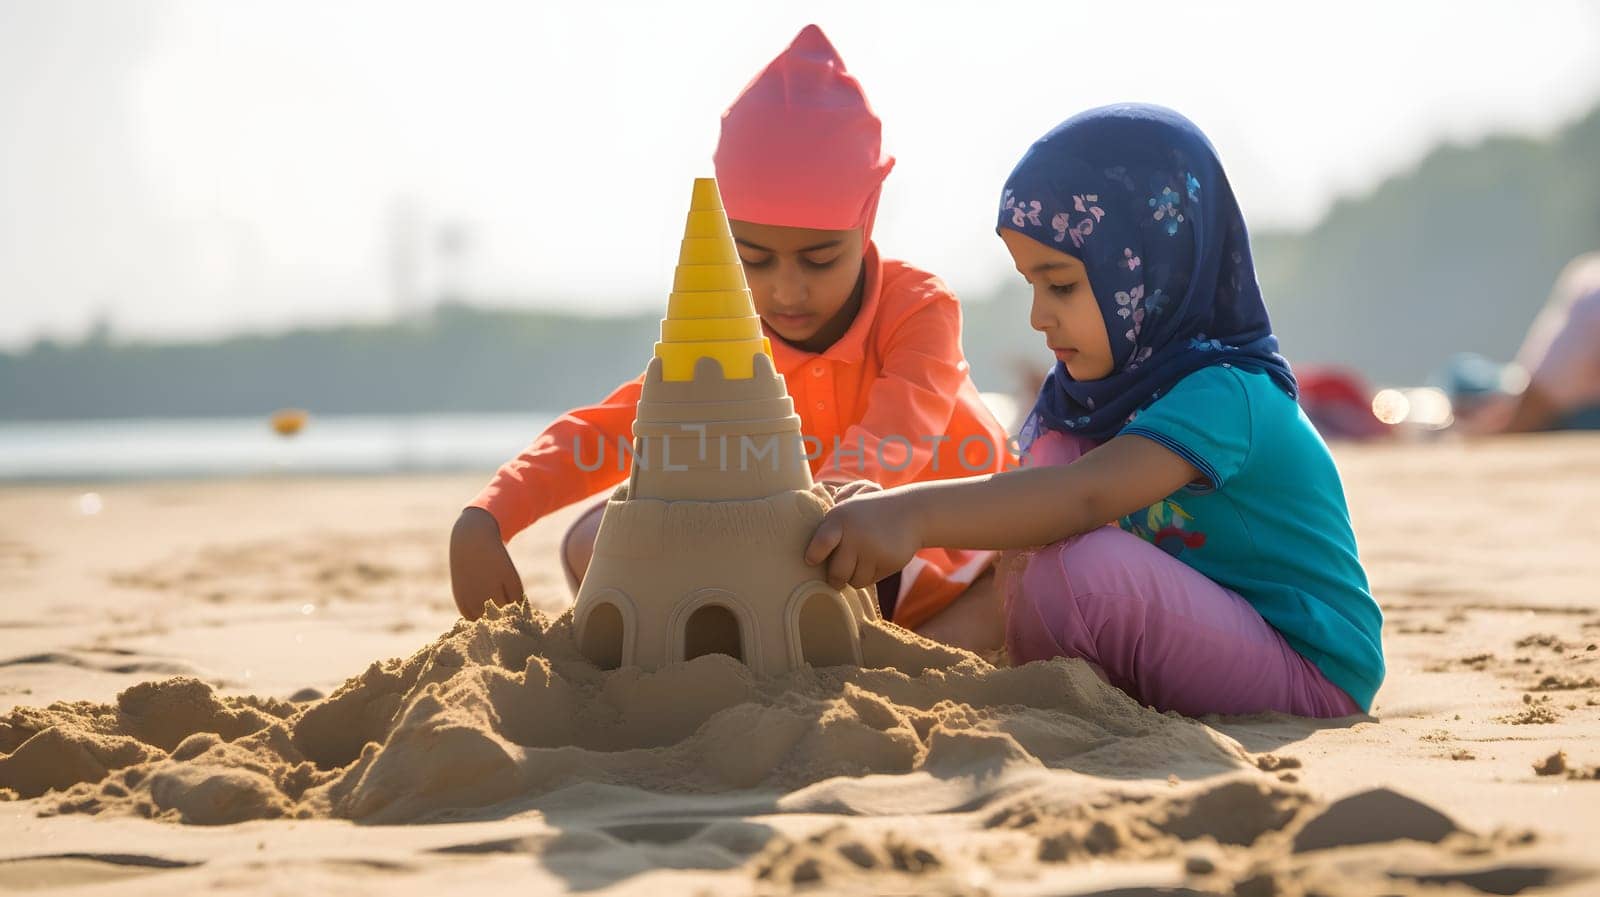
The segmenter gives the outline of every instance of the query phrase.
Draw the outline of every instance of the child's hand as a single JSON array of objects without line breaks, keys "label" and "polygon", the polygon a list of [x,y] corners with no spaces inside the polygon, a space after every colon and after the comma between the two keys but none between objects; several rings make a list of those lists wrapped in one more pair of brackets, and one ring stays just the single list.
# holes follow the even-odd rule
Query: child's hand
[{"label": "child's hand", "polygon": [[860,479],[841,483],[829,482],[823,483],[836,505],[854,496],[870,492],[883,492],[883,486],[871,480]]},{"label": "child's hand", "polygon": [[501,539],[498,525],[493,516],[478,508],[467,508],[460,515],[451,535],[449,556],[452,587],[458,608],[465,618],[474,619],[481,615],[484,605],[491,600],[498,604],[512,603],[524,597],[522,581]]},{"label": "child's hand", "polygon": [[840,588],[846,583],[863,588],[903,568],[921,546],[920,535],[908,506],[908,497],[904,493],[886,492],[872,484],[879,491],[857,490],[852,498],[837,505],[825,514],[806,550],[805,561],[812,566],[825,565],[825,575],[831,587]]}]

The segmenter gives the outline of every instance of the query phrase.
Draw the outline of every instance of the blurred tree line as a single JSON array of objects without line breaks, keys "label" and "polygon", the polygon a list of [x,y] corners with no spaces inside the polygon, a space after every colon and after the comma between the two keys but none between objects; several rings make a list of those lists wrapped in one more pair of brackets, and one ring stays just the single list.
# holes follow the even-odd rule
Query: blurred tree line
[{"label": "blurred tree line", "polygon": [[478,308],[445,303],[421,321],[299,329],[272,335],[244,335],[208,342],[157,344],[92,339],[72,346],[41,341],[20,354],[0,355],[0,419],[49,419],[151,416],[255,415],[284,407],[304,407],[320,413],[396,413],[430,411],[556,410],[577,402],[599,399],[616,384],[639,373],[651,354],[660,316],[594,317]]},{"label": "blurred tree line", "polygon": [[[1494,138],[1470,147],[1444,146],[1364,196],[1340,201],[1309,231],[1253,234],[1259,277],[1286,354],[1294,361],[1350,364],[1378,383],[1418,383],[1455,351],[1473,351],[1509,360],[1562,265],[1581,252],[1600,248],[1600,112],[1599,108],[1547,139]],[[658,334],[659,312],[607,317],[485,308],[450,302],[413,322],[298,329],[271,335],[243,335],[207,342],[161,344],[119,341],[101,326],[74,345],[42,340],[24,350],[0,355],[0,420],[150,416],[254,415],[293,405],[325,413],[556,410],[597,400],[616,384],[639,373]],[[967,353],[980,389],[1011,391],[1049,361],[1026,324],[1026,287],[1014,278],[984,297],[965,296]]]},{"label": "blurred tree line", "polygon": [[1600,250],[1600,107],[1546,140],[1496,137],[1470,147],[1437,148],[1409,172],[1389,179],[1366,196],[1339,202],[1308,232],[1258,234],[1254,240],[1259,278],[1286,355],[1293,361],[1339,362],[1353,366],[1380,383],[1419,383],[1455,352],[1472,351],[1500,360],[1512,360],[1536,312],[1542,307],[1561,268],[1579,253]]}]

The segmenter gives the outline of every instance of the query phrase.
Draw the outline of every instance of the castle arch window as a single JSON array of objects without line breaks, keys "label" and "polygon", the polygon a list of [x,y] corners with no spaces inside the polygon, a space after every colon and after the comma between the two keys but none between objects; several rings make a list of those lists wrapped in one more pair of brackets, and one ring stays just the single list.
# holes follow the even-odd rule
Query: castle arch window
[{"label": "castle arch window", "polygon": [[829,666],[861,663],[858,621],[849,604],[841,594],[818,580],[803,584],[791,594],[785,613],[788,646],[791,665]]},{"label": "castle arch window", "polygon": [[595,593],[579,611],[576,626],[579,651],[599,668],[610,670],[633,662],[637,617],[633,604],[626,594],[616,589],[602,589]]},{"label": "castle arch window", "polygon": [[669,622],[670,660],[686,660],[709,654],[725,654],[755,669],[761,669],[755,615],[734,593],[719,589],[703,589],[692,593],[678,605]]}]

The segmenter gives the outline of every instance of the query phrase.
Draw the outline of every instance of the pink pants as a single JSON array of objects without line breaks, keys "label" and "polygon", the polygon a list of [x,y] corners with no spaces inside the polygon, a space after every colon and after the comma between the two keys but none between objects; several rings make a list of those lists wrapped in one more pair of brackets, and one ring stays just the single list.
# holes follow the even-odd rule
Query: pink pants
[{"label": "pink pants", "polygon": [[[1151,544],[1110,525],[1039,549],[1007,553],[998,564],[1006,611],[1006,647],[1014,664],[1060,656],[1081,658],[1099,666],[1113,685],[1159,710],[1174,710],[1186,715],[1279,712],[1310,717],[1338,717],[1362,713],[1354,701],[1300,654],[1243,598]],[[1071,463],[1093,443],[1049,431],[1031,447],[1026,465]]]}]

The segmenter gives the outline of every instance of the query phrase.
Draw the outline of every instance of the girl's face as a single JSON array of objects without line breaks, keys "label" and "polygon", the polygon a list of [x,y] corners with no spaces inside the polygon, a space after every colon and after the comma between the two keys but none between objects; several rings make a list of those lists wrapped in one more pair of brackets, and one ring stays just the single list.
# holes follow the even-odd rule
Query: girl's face
[{"label": "girl's face", "polygon": [[1044,336],[1047,344],[1075,381],[1093,381],[1109,375],[1115,366],[1106,327],[1083,264],[1076,258],[1008,228],[1001,228],[1001,236],[1012,256],[1017,269],[1033,289],[1029,324]]},{"label": "girl's face", "polygon": [[820,230],[769,225],[733,220],[730,225],[758,314],[777,335],[790,344],[807,351],[822,352],[847,332],[860,307],[861,297],[858,290],[863,268],[862,230]]}]

